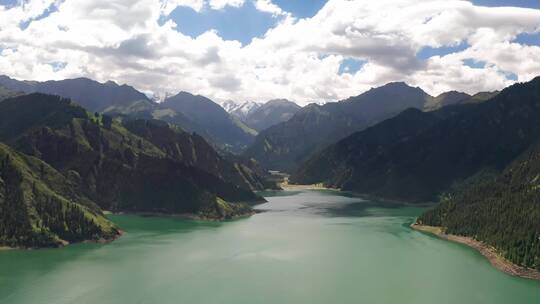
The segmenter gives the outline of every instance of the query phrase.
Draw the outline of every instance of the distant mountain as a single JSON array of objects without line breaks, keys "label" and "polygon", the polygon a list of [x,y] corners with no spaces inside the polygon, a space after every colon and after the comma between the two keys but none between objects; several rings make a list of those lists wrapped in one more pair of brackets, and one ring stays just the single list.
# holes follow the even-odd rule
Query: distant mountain
[{"label": "distant mountain", "polygon": [[540,139],[540,126],[538,119],[540,112],[540,77],[528,83],[517,84],[506,89],[490,100],[484,102],[449,106],[433,112],[422,112],[416,109],[410,109],[393,118],[350,136],[327,148],[302,165],[291,178],[292,183],[310,183],[323,182],[330,186],[391,199],[413,202],[432,201],[452,187],[486,171],[500,171],[535,142]]},{"label": "distant mountain", "polygon": [[252,102],[248,101],[230,109],[228,112],[233,116],[245,123],[250,115],[255,111],[261,107],[263,105],[260,103]]},{"label": "distant mountain", "polygon": [[536,145],[522,153],[518,158],[507,166],[501,173],[494,176],[484,176],[454,190],[449,194],[444,196],[441,203],[435,208],[428,211],[418,218],[418,224],[442,227],[446,233],[471,237],[496,248],[499,253],[507,259],[516,264],[525,267],[540,270],[540,243],[539,239],[540,223],[540,145]]},{"label": "distant mountain", "polygon": [[104,217],[97,205],[78,191],[72,174],[63,175],[50,166],[39,159],[22,154],[1,143],[0,144],[0,246],[21,247],[56,247],[72,242],[77,242],[89,240],[110,240],[116,237],[119,233],[118,229]]},{"label": "distant mountain", "polygon": [[[119,115],[137,118],[160,119],[177,125],[190,132],[196,132],[217,145],[237,152],[251,143],[256,132],[230,116],[217,105],[205,97],[192,95],[184,92],[174,96],[165,95],[164,103],[159,104],[149,99],[146,95],[127,85],[119,85],[111,81],[104,83],[85,78],[70,79],[55,81],[38,82],[34,81],[20,81],[4,76],[0,76],[0,85],[12,91],[28,93],[38,92],[55,95],[71,99],[91,112],[107,113],[114,116]],[[182,101],[180,105],[177,101]]]},{"label": "distant mountain", "polygon": [[254,135],[251,130],[234,119],[220,106],[211,100],[203,96],[195,95],[185,92],[180,92],[179,94],[170,97],[160,104],[160,107],[172,110],[183,115],[196,123],[200,127],[204,129],[206,133],[210,136],[212,140],[219,144],[228,145],[237,150],[250,144],[253,140]]},{"label": "distant mountain", "polygon": [[501,92],[499,91],[494,91],[492,92],[480,92],[473,95],[468,101],[468,103],[470,103],[481,102],[486,101],[496,96]]},{"label": "distant mountain", "polygon": [[247,204],[263,200],[249,189],[257,186],[244,179],[244,174],[238,166],[218,157],[217,153],[201,138],[184,133],[166,125],[141,122],[126,123],[129,129],[105,115],[95,116],[74,103],[56,96],[37,94],[32,94],[0,101],[0,140],[25,153],[39,158],[53,167],[75,184],[79,192],[106,210],[116,211],[174,213],[190,213],[213,218],[229,218],[237,214],[246,214],[251,210]]},{"label": "distant mountain", "polygon": [[286,121],[292,117],[301,107],[295,103],[284,99],[277,99],[266,102],[267,103],[246,102],[239,104],[232,101],[227,101],[220,103],[221,107],[227,111],[232,116],[243,123],[248,127],[256,131],[261,131],[276,124]]},{"label": "distant mountain", "polygon": [[38,92],[48,94],[56,95],[71,99],[90,111],[95,112],[127,111],[127,109],[135,107],[142,108],[152,107],[153,103],[142,93],[127,85],[119,85],[111,81],[105,83],[101,83],[87,78],[67,79],[66,80],[41,82],[33,81],[20,81],[4,76],[0,76],[0,85],[17,92],[30,93]]},{"label": "distant mountain", "polygon": [[254,108],[252,107],[246,114],[243,120],[248,126],[258,131],[261,131],[279,123],[287,121],[293,117],[293,116],[302,108],[295,103],[284,99],[275,99],[267,102]]},{"label": "distant mountain", "polygon": [[261,132],[255,139],[255,143],[248,148],[245,155],[256,159],[265,167],[276,170],[292,172],[301,163],[306,160],[316,152],[324,147],[345,137],[356,131],[361,130],[393,116],[408,108],[422,109],[431,97],[419,88],[414,88],[402,83],[391,83],[384,86],[370,90],[358,96],[336,103],[328,103],[321,106],[314,104],[309,105],[301,109],[289,120],[273,126]]},{"label": "distant mountain", "polygon": [[454,91],[450,91],[441,94],[435,97],[429,99],[424,107],[424,110],[429,111],[436,110],[446,106],[456,104],[463,103],[472,98],[472,96],[468,94],[462,92]]}]

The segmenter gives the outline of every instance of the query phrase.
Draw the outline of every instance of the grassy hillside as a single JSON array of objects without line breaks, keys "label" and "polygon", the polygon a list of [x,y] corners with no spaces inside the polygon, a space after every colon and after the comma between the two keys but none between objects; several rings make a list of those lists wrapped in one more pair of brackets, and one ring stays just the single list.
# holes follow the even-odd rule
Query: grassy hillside
[{"label": "grassy hillside", "polygon": [[[65,99],[54,96],[39,94],[32,94],[6,100],[0,104],[0,139],[27,154],[40,158],[65,175],[69,173],[80,187],[81,192],[104,209],[115,211],[157,212],[166,213],[197,213],[209,206],[217,205],[222,200],[231,203],[250,203],[263,200],[250,190],[220,176],[215,175],[183,159],[173,157],[165,144],[160,146],[153,143],[154,138],[146,134],[136,135],[106,115],[94,115]],[[197,149],[193,152],[199,156],[215,152],[207,144],[207,150]],[[170,146],[184,146],[180,140],[173,139]]]},{"label": "grassy hillside", "polygon": [[162,150],[169,157],[189,165],[199,168],[225,180],[229,181],[243,188],[251,190],[264,190],[266,187],[266,182],[262,176],[252,171],[241,163],[236,161],[230,161],[219,154],[213,148],[204,138],[196,134],[190,134],[173,125],[157,120],[128,120],[124,122],[124,126],[131,132],[146,139]]},{"label": "grassy hillside", "polygon": [[66,177],[47,164],[36,158],[27,156],[17,152],[5,145],[0,143],[0,246],[21,247],[55,247],[68,243],[89,240],[109,240],[115,238],[118,234],[117,228],[105,218],[95,203],[85,197],[80,195],[76,184],[71,179]]}]

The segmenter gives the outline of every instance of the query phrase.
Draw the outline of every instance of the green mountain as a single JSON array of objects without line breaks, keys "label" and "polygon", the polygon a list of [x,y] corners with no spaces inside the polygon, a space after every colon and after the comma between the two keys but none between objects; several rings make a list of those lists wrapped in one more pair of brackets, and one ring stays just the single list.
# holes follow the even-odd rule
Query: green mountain
[{"label": "green mountain", "polygon": [[295,103],[284,99],[278,99],[274,100],[271,100],[248,112],[242,121],[250,127],[258,131],[261,131],[279,123],[287,121],[293,117],[293,116],[302,108]]},{"label": "green mountain", "polygon": [[207,143],[205,139],[196,134],[190,134],[175,126],[159,120],[144,120],[138,119],[124,121],[124,126],[132,133],[146,139],[164,152],[170,158],[181,162],[185,164],[199,168],[216,176],[224,180],[229,181],[245,189],[254,190],[264,190],[269,186],[264,178],[263,174],[257,173],[242,163],[238,160],[232,161],[226,158],[215,151],[211,145]]},{"label": "green mountain", "polygon": [[10,90],[5,87],[1,85],[0,86],[0,101],[7,98],[14,97],[21,94],[15,92],[15,91]]},{"label": "green mountain", "polygon": [[[141,135],[134,134],[121,124],[106,115],[94,116],[69,100],[54,96],[39,94],[31,94],[5,100],[0,103],[0,139],[22,152],[39,158],[49,164],[64,175],[70,175],[77,184],[82,194],[98,204],[102,209],[116,211],[174,213],[191,213],[206,217],[227,218],[251,211],[246,203],[261,202],[261,198],[248,189],[247,182],[242,185],[235,184],[233,180],[223,180],[229,176],[236,176],[240,174],[216,168],[213,172],[220,172],[220,177],[202,169],[202,165],[189,162],[189,157],[174,156],[173,148],[183,144],[179,137],[186,141],[201,141],[201,138],[191,138],[185,133],[163,135],[166,140],[142,128],[137,129]],[[194,157],[210,160],[212,155],[217,155],[209,145],[200,144],[191,146]],[[225,167],[225,160],[215,161]]]},{"label": "green mountain", "polygon": [[446,106],[455,104],[464,103],[471,99],[471,95],[462,92],[454,91],[450,91],[441,94],[435,97],[429,98],[424,107],[425,110],[430,111],[436,110]]},{"label": "green mountain", "polygon": [[450,106],[431,112],[422,112],[416,109],[410,109],[393,118],[350,136],[327,148],[302,165],[291,178],[292,182],[308,184],[322,182],[330,186],[391,199],[413,202],[433,201],[452,187],[486,171],[499,172],[540,138],[540,125],[538,119],[540,112],[540,77],[528,83],[517,84],[506,89],[490,100],[482,103],[474,103]]},{"label": "green mountain", "polygon": [[75,172],[69,172],[66,176],[60,173],[50,166],[39,159],[19,153],[0,142],[0,246],[21,247],[54,247],[73,242],[79,242],[89,240],[110,240],[116,237],[119,233],[118,229],[104,217],[97,205],[78,191],[78,186],[73,179]]},{"label": "green mountain", "polygon": [[288,172],[293,171],[300,164],[321,149],[328,145],[346,137],[356,131],[361,130],[393,116],[408,108],[423,109],[430,96],[420,89],[411,87],[403,83],[391,83],[384,86],[370,90],[358,96],[336,103],[329,103],[322,106],[311,104],[301,109],[288,121],[275,125],[261,132],[255,139],[255,143],[248,148],[245,155],[258,161],[266,168]]},{"label": "green mountain", "polygon": [[496,96],[501,92],[499,91],[493,91],[491,92],[480,92],[476,94],[473,95],[469,101],[470,103],[487,101],[488,100]]},{"label": "green mountain", "polygon": [[[244,148],[252,142],[254,134],[245,126],[238,121],[234,119],[220,106],[211,100],[203,96],[195,95],[185,92],[180,92],[179,94],[167,98],[159,105],[163,108],[171,110],[182,114],[186,117],[195,122],[198,127],[203,129],[209,136],[211,141],[223,146],[227,146],[234,151],[238,151]],[[174,122],[162,117],[161,119],[171,122]]]},{"label": "green mountain", "polygon": [[540,270],[540,144],[522,153],[522,154],[499,174],[493,177],[483,177],[453,191],[444,197],[437,207],[423,214],[418,220],[418,224],[443,227],[446,233],[471,237],[490,245],[494,247],[506,258],[517,265]]},{"label": "green mountain", "polygon": [[[102,83],[86,78],[68,79],[57,81],[38,82],[34,81],[21,81],[4,76],[0,76],[0,85],[11,91],[27,93],[27,94],[36,92],[55,95],[70,99],[92,112],[104,113],[114,116],[128,116],[133,118],[156,119],[163,120],[176,125],[189,132],[196,132],[217,145],[237,152],[252,142],[253,137],[256,133],[240,122],[232,118],[219,106],[207,98],[184,93],[168,98],[165,103],[159,104],[152,101],[144,94],[127,85],[119,85],[111,81]],[[2,97],[2,89],[0,89],[0,100]]]}]

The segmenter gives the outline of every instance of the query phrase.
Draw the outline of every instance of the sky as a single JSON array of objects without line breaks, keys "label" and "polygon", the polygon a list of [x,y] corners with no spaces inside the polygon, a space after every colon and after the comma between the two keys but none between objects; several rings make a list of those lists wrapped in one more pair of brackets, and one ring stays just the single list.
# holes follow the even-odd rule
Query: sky
[{"label": "sky", "polygon": [[419,86],[433,96],[452,89],[469,93],[498,90],[517,82],[527,81],[540,74],[540,0],[226,0],[0,0],[0,73],[21,80],[55,80],[79,77],[87,77],[103,82],[111,80],[121,84],[128,84],[150,95],[162,96],[184,91],[207,96],[217,101],[264,101],[276,98],[285,98],[301,103],[341,100],[392,81],[403,81],[413,86]]}]

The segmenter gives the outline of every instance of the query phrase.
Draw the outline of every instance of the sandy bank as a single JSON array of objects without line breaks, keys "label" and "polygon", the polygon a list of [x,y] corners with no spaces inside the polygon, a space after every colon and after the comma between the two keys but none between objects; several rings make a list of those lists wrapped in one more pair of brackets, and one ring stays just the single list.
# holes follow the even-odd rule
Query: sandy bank
[{"label": "sandy bank", "polygon": [[525,268],[514,264],[504,258],[497,253],[496,249],[472,238],[468,237],[446,234],[442,228],[443,227],[423,226],[425,225],[412,224],[410,228],[420,231],[431,234],[443,239],[466,245],[473,248],[478,251],[489,260],[492,265],[499,270],[511,275],[529,279],[540,280],[540,272],[533,269]]}]

